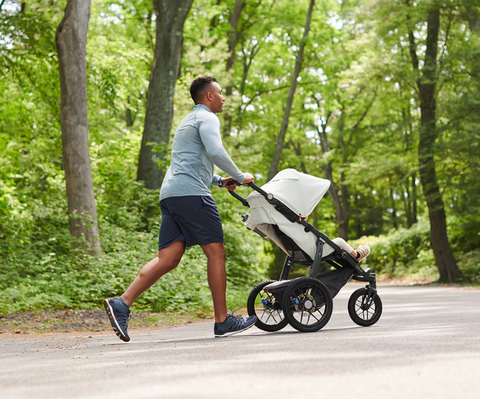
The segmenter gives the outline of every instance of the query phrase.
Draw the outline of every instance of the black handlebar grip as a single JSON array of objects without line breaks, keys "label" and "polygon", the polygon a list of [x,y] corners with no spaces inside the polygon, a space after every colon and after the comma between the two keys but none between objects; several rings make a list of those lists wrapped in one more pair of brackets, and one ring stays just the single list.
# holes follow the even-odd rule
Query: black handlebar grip
[{"label": "black handlebar grip", "polygon": [[243,184],[241,183],[236,180],[232,180],[228,182],[227,185],[228,186],[235,185],[239,185]]}]

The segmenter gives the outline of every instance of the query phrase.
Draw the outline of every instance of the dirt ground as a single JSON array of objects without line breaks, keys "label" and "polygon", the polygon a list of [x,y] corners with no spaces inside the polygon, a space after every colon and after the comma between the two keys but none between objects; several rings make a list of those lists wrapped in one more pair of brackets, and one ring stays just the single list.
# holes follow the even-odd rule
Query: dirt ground
[{"label": "dirt ground", "polygon": [[[72,310],[60,311],[24,312],[0,316],[0,336],[13,335],[20,336],[30,334],[65,333],[88,332],[100,332],[111,331],[111,326],[103,309],[95,310]],[[208,321],[209,317],[202,315],[190,315],[147,313],[133,313],[129,326],[137,329],[160,329],[197,322]]]}]

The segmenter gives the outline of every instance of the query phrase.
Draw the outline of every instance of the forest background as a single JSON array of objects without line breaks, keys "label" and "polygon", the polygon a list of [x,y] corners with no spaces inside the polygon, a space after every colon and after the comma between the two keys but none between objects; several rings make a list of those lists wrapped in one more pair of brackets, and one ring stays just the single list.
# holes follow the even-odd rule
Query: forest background
[{"label": "forest background", "polygon": [[[193,106],[187,89],[195,76],[216,76],[226,95],[226,110],[220,116],[225,147],[241,170],[254,173],[260,185],[286,167],[333,181],[330,190],[308,221],[331,237],[341,236],[356,244],[369,244],[373,250],[365,263],[382,278],[404,278],[410,281],[480,284],[480,10],[475,0],[364,0],[299,0],[294,4],[286,0],[157,0],[79,1],[67,0],[0,0],[0,92],[0,314],[43,309],[91,309],[100,307],[104,298],[121,294],[145,263],[155,256],[160,219],[158,188],[169,161],[171,138],[177,125]],[[227,259],[229,306],[245,306],[247,295],[257,281],[278,277],[284,257],[278,249],[243,227],[240,216],[248,211],[225,190],[211,188],[224,224]],[[180,266],[144,294],[134,306],[145,311],[211,312],[211,300],[206,278],[206,260],[199,247],[188,250]],[[85,79],[88,128],[75,133],[86,140],[94,212],[77,214],[70,204],[81,196],[68,194],[69,171],[67,96],[81,103],[82,89],[68,92],[67,62],[86,67],[84,76],[73,77],[76,84]],[[67,60],[61,30],[71,21],[88,26],[85,54]],[[89,5],[81,20],[79,3]],[[89,168],[74,168],[83,179]],[[242,187],[236,191],[246,197],[250,189]]]}]

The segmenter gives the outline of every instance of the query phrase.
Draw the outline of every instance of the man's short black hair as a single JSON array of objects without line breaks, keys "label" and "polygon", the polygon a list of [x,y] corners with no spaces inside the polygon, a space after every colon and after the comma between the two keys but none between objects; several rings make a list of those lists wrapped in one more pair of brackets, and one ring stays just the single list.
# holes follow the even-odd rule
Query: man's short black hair
[{"label": "man's short black hair", "polygon": [[190,87],[190,93],[192,98],[195,103],[196,104],[199,99],[199,94],[201,94],[208,85],[214,82],[218,83],[215,77],[200,77],[195,79],[192,83]]}]

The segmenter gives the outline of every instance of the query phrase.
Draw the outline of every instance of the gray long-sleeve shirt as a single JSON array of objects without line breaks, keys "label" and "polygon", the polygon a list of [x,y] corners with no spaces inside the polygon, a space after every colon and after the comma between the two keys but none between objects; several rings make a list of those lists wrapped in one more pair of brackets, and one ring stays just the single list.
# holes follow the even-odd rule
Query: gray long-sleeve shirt
[{"label": "gray long-sleeve shirt", "polygon": [[219,176],[214,175],[214,165],[240,182],[245,181],[245,175],[239,170],[226,151],[223,146],[220,133],[220,122],[217,116],[206,106],[198,103],[191,112],[183,119],[174,136],[171,157],[171,164],[165,176],[160,192],[160,200],[171,197],[188,196],[211,196],[210,185],[217,184]]}]

